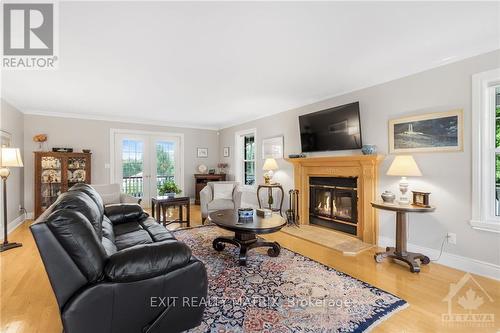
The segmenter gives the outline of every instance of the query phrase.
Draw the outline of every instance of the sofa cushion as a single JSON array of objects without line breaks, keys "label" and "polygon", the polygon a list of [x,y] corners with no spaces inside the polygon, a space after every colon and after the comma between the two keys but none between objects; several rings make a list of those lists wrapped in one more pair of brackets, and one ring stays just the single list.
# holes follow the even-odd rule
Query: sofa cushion
[{"label": "sofa cushion", "polygon": [[103,217],[102,226],[102,236],[107,238],[113,242],[114,242],[115,238],[115,235],[113,226],[110,220],[105,216]]},{"label": "sofa cushion", "polygon": [[113,227],[115,238],[124,234],[133,232],[143,230],[142,226],[137,222],[127,222],[129,223],[125,223],[114,225]]},{"label": "sofa cushion", "polygon": [[140,222],[142,226],[149,234],[155,242],[158,242],[167,240],[176,239],[175,238],[171,232],[167,230],[164,226],[160,225],[156,220],[150,217],[148,217],[148,218]]},{"label": "sofa cushion", "polygon": [[118,252],[109,258],[105,268],[105,275],[108,280],[116,282],[131,282],[155,277],[164,274],[188,264],[191,258],[191,250],[183,243],[176,241],[171,241],[167,242],[157,243],[147,245],[129,248]]},{"label": "sofa cushion", "polygon": [[95,282],[103,278],[103,274],[104,264],[107,257],[106,252],[92,225],[86,217],[86,216],[77,210],[71,209],[60,209],[55,211],[47,217],[46,224],[57,239],[90,283]]},{"label": "sofa cushion", "polygon": [[114,242],[113,242],[109,239],[108,238],[103,236],[101,240],[101,242],[104,248],[107,255],[110,256],[117,252],[117,248]]},{"label": "sofa cushion", "polygon": [[78,183],[71,187],[68,191],[80,191],[88,195],[96,204],[99,210],[101,217],[104,213],[104,207],[103,202],[101,197],[95,189],[89,185],[84,183]]},{"label": "sofa cushion", "polygon": [[226,199],[217,199],[208,203],[208,207],[209,211],[219,210],[226,209],[234,209],[234,203],[232,200]]},{"label": "sofa cushion", "polygon": [[103,200],[103,203],[105,206],[113,204],[117,204],[120,203],[121,199],[121,195],[120,192],[115,192],[117,193],[109,193],[107,194],[101,193],[101,196]]},{"label": "sofa cushion", "polygon": [[124,230],[120,230],[118,233],[115,227],[115,244],[118,251],[133,246],[141,244],[148,244],[153,243],[153,240],[148,232],[144,230],[137,224],[137,225],[140,228],[133,231],[128,232],[124,233],[119,233]]},{"label": "sofa cushion", "polygon": [[113,205],[109,205],[105,207],[104,211],[105,215],[109,218],[114,225],[131,222],[137,222],[144,219],[148,217],[148,214],[144,212],[141,206],[137,204],[115,204]]},{"label": "sofa cushion", "polygon": [[64,193],[60,195],[54,204],[53,211],[61,209],[77,211],[83,214],[88,220],[92,225],[97,234],[99,240],[102,236],[102,220],[103,216],[101,215],[96,203],[86,194],[80,191],[70,191]]}]

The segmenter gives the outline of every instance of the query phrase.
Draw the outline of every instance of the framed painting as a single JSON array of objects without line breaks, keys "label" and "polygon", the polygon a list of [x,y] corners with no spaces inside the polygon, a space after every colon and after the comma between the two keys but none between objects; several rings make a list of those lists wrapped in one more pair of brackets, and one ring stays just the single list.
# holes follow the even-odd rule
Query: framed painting
[{"label": "framed painting", "polygon": [[223,157],[230,157],[230,147],[224,147],[223,150]]},{"label": "framed painting", "polygon": [[207,158],[208,156],[208,148],[197,148],[197,157],[200,158]]},{"label": "framed painting", "polygon": [[443,112],[431,113],[389,120],[389,153],[395,153],[439,152],[463,151],[463,111],[460,109]]},{"label": "framed painting", "polygon": [[270,158],[283,158],[283,136],[279,136],[279,137],[270,138],[262,140],[262,157],[263,159]]}]

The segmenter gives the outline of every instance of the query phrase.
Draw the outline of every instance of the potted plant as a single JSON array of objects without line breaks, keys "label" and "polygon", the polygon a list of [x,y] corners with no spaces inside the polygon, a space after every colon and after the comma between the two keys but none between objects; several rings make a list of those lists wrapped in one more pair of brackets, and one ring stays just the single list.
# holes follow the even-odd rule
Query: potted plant
[{"label": "potted plant", "polygon": [[175,182],[170,180],[165,182],[161,185],[158,187],[158,191],[161,196],[173,197],[177,194],[179,194],[182,192],[175,183]]}]

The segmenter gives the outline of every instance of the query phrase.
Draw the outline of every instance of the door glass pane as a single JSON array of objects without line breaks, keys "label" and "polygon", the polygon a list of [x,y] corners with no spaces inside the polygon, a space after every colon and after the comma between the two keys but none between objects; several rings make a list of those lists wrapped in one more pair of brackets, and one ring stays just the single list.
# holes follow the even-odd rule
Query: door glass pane
[{"label": "door glass pane", "polygon": [[157,190],[161,185],[167,181],[175,181],[175,143],[167,141],[156,141],[156,172],[157,176],[156,183]]},{"label": "door glass pane", "polygon": [[124,192],[135,197],[143,197],[143,191],[144,189],[143,182],[144,160],[143,162],[144,149],[144,145],[142,141],[138,140],[134,140],[124,139],[122,142],[122,188]]}]

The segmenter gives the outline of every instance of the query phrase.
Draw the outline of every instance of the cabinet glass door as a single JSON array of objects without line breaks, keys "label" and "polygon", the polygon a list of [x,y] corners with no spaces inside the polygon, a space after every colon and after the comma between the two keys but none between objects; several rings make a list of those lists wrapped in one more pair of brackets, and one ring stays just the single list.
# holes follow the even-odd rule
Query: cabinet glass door
[{"label": "cabinet glass door", "polygon": [[62,186],[62,159],[55,157],[49,156],[45,156],[41,158],[41,177],[40,181],[41,183],[40,192],[41,204],[41,210],[43,211],[49,207],[57,198],[61,193],[63,189]]},{"label": "cabinet glass door", "polygon": [[86,179],[86,159],[83,157],[70,157],[67,161],[67,188],[69,189],[74,185],[78,183],[85,183]]}]

